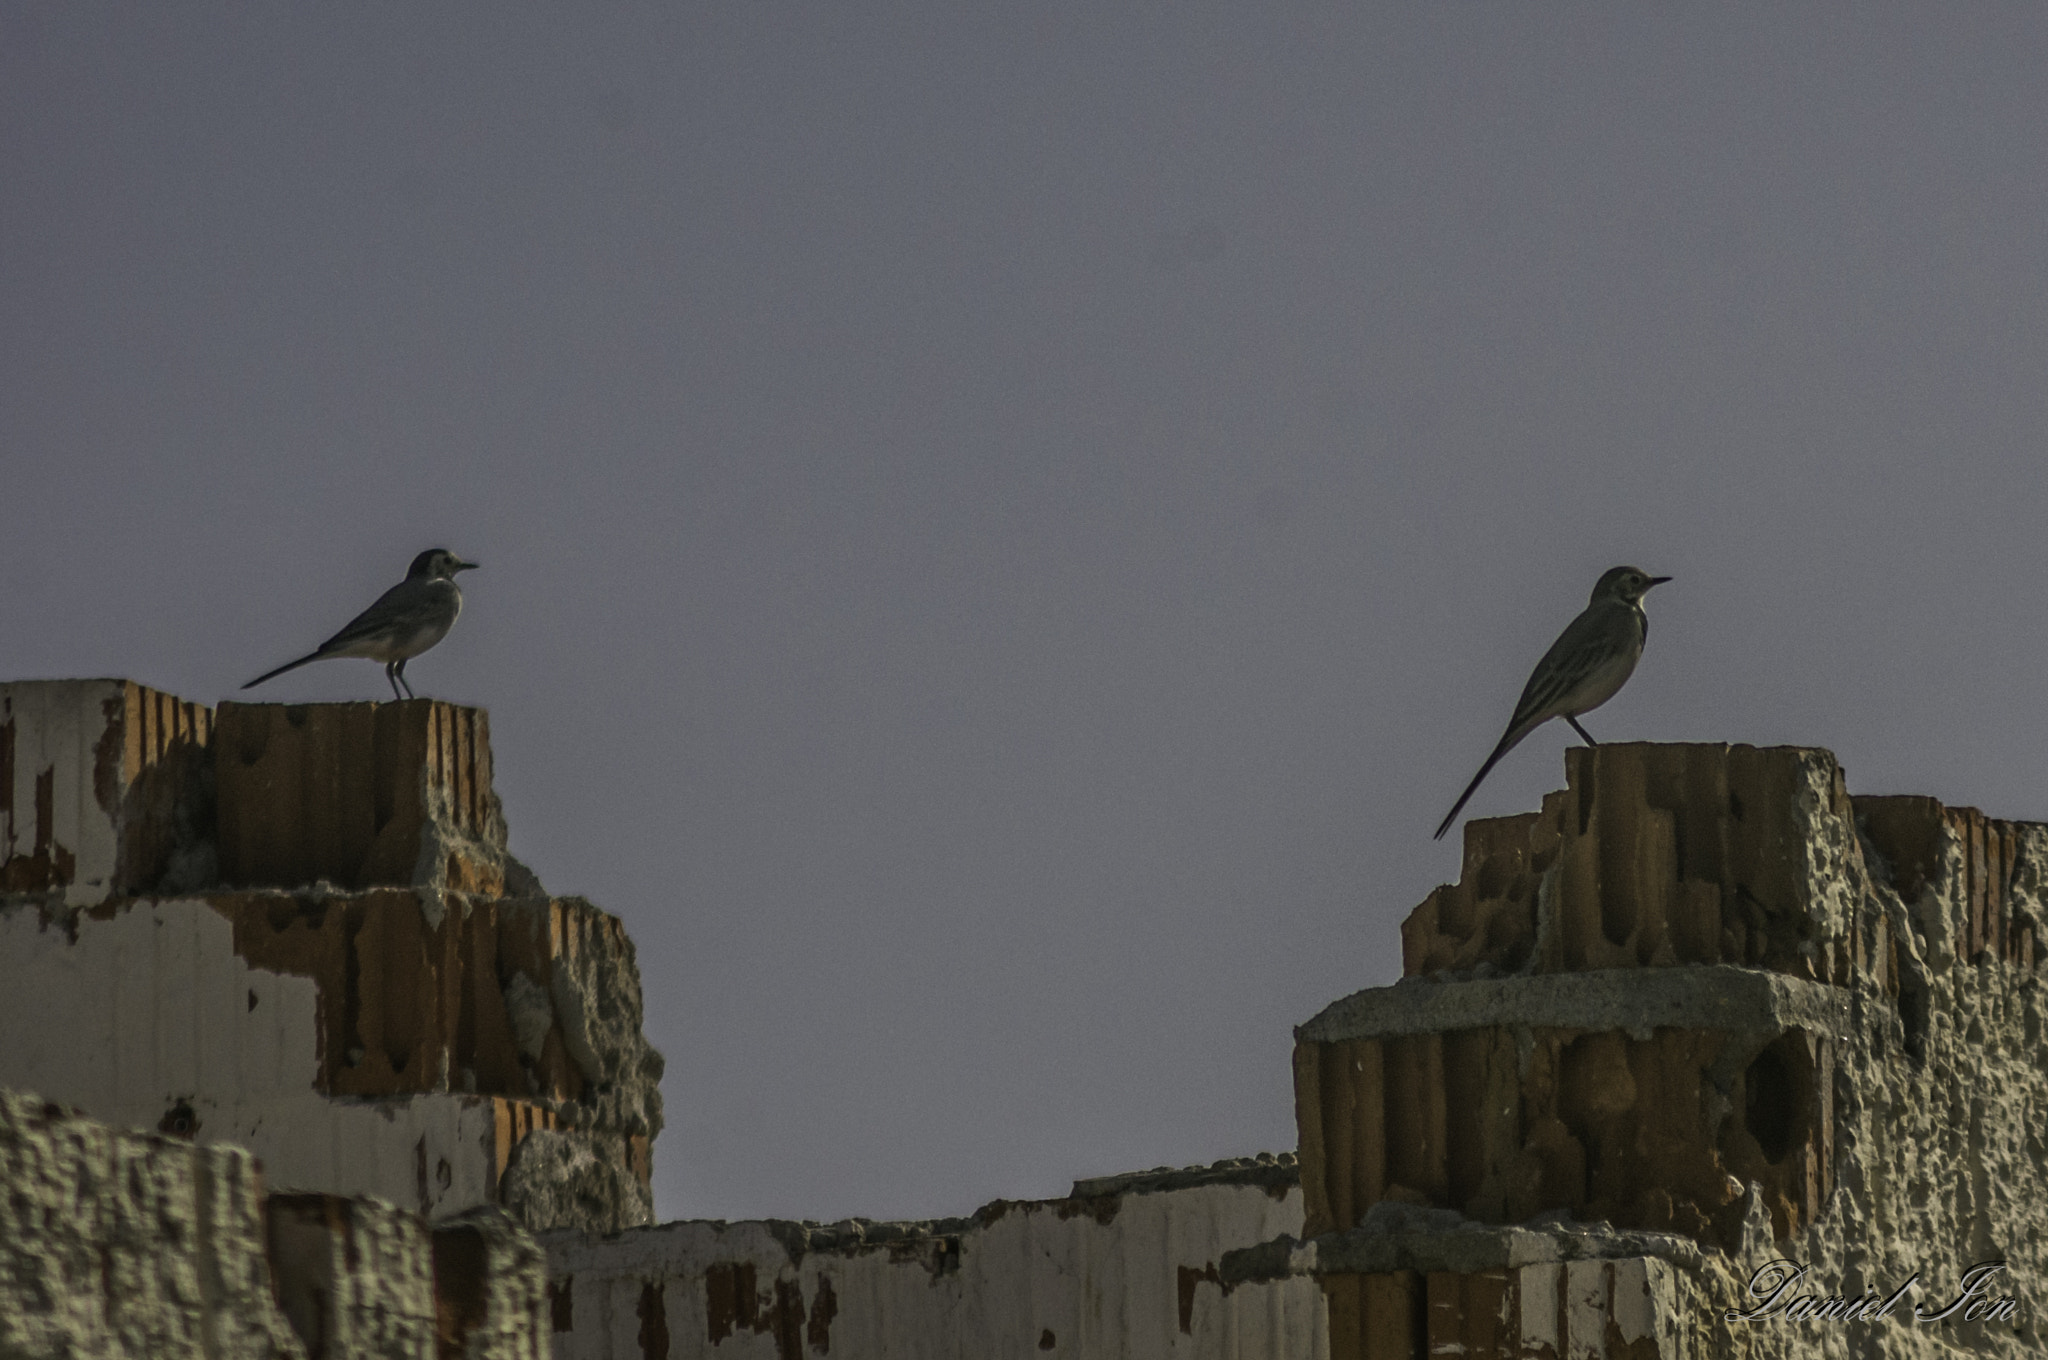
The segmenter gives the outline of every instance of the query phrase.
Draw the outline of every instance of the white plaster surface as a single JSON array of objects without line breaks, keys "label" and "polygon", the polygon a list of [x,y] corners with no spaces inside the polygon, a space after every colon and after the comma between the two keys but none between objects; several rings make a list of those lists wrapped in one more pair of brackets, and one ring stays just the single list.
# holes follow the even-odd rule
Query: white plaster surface
[{"label": "white plaster surface", "polygon": [[109,728],[108,704],[118,713],[125,694],[124,682],[113,679],[0,683],[0,723],[12,724],[14,745],[11,816],[0,816],[0,860],[33,854],[36,832],[36,782],[46,772],[53,778],[51,841],[75,856],[74,878],[63,890],[64,901],[75,906],[105,900],[116,873],[119,844],[118,827],[112,813],[100,805],[93,784],[97,747]]},{"label": "white plaster surface", "polygon": [[[1043,1201],[992,1206],[975,1221],[933,1226],[958,1244],[955,1258],[926,1241],[791,1252],[783,1243],[797,1225],[685,1221],[599,1239],[571,1233],[545,1234],[552,1288],[569,1293],[572,1328],[554,1334],[554,1360],[642,1360],[650,1289],[660,1298],[659,1322],[669,1360],[769,1358],[779,1355],[773,1320],[777,1288],[794,1289],[804,1320],[801,1354],[829,1354],[834,1360],[1041,1357],[1322,1357],[1329,1347],[1320,1288],[1305,1276],[1235,1287],[1227,1296],[1211,1276],[1223,1252],[1301,1230],[1300,1190],[1276,1198],[1258,1186],[1224,1184],[1120,1195],[1109,1213],[1102,1200]],[[713,1272],[739,1263],[754,1267],[757,1328],[740,1325],[715,1343],[708,1283]],[[1181,1327],[1182,1271],[1194,1273],[1186,1328]],[[829,1287],[831,1318],[814,1338],[811,1325]]]},{"label": "white plaster surface", "polygon": [[252,968],[234,952],[232,924],[201,899],[129,902],[102,919],[89,914],[53,919],[31,904],[0,905],[0,1035],[0,1087],[32,1089],[110,1124],[154,1130],[182,1100],[197,1120],[197,1140],[245,1145],[260,1158],[271,1189],[376,1196],[435,1217],[494,1202],[494,1110],[490,1100],[456,1093],[370,1101],[324,1097],[314,1089],[319,1050],[318,999],[314,981]]}]

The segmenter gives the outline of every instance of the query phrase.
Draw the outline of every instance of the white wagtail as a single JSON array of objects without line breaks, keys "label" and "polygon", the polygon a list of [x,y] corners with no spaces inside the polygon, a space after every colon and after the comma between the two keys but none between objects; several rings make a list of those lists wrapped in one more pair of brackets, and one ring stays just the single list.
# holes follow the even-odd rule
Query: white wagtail
[{"label": "white wagtail", "polygon": [[[415,697],[403,676],[407,661],[433,647],[446,636],[460,613],[463,596],[454,578],[458,572],[477,567],[440,548],[421,552],[412,562],[405,580],[385,592],[367,609],[311,653],[258,677],[241,687],[246,690],[305,664],[329,658],[366,658],[382,661],[395,697]],[[403,696],[398,695],[401,683],[406,688]]]},{"label": "white wagtail", "polygon": [[1573,620],[1537,664],[1522,693],[1505,733],[1434,834],[1440,839],[1494,765],[1540,724],[1562,716],[1589,745],[1598,745],[1576,719],[1612,698],[1629,678],[1641,657],[1649,626],[1641,598],[1651,588],[1672,578],[1648,576],[1636,567],[1617,566],[1604,573],[1593,590],[1588,607]]}]

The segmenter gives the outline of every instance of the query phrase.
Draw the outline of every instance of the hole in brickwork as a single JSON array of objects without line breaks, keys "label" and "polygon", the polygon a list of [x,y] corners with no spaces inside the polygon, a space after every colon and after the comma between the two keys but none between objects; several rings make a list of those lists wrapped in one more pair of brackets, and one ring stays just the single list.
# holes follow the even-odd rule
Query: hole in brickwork
[{"label": "hole in brickwork", "polygon": [[[668,1360],[670,1342],[662,1284],[658,1281],[650,1281],[643,1286],[637,1310],[639,1325],[637,1339],[643,1360]],[[708,1330],[711,1343],[714,1347],[721,1338],[715,1322]],[[723,1335],[731,1335],[731,1321],[729,1317]],[[748,1285],[751,1290],[751,1273],[750,1269]]]},{"label": "hole in brickwork", "polygon": [[573,1277],[548,1283],[551,1331],[558,1333],[574,1331],[573,1314]]},{"label": "hole in brickwork", "polygon": [[1898,1001],[1898,1006],[1902,1024],[1904,1046],[1910,1061],[1916,1068],[1924,1065],[1929,1024],[1929,1000],[1927,990],[1917,979],[1908,974],[1903,981]]},{"label": "hole in brickwork", "polygon": [[174,1137],[190,1140],[196,1136],[200,1123],[189,1100],[181,1097],[171,1105],[160,1121],[158,1127],[159,1132]]},{"label": "hole in brickwork", "polygon": [[1753,1062],[1746,1075],[1746,1126],[1769,1162],[1777,1163],[1791,1147],[1792,1107],[1791,1081],[1782,1060],[1768,1049]]},{"label": "hole in brickwork", "polygon": [[1602,932],[1607,941],[1615,945],[1626,945],[1635,931],[1637,924],[1637,903],[1626,894],[1622,884],[1609,882],[1601,884],[1600,909]]},{"label": "hole in brickwork", "polygon": [[1745,1072],[1744,1124],[1768,1163],[1777,1164],[1805,1140],[1813,1082],[1811,1062],[1806,1053],[1803,1035],[1790,1033],[1759,1053]]}]

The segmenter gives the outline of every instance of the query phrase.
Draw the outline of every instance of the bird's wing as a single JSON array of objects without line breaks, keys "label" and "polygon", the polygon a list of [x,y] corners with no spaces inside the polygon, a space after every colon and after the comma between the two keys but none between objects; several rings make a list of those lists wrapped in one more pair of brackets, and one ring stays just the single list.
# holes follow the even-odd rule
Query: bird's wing
[{"label": "bird's wing", "polygon": [[1612,680],[1611,665],[1639,653],[1642,637],[1635,609],[1604,602],[1592,605],[1570,623],[1534,668],[1503,736],[1434,834],[1440,839],[1494,765],[1532,731],[1546,721],[1572,710],[1572,698],[1581,693],[1589,681],[1604,673]]},{"label": "bird's wing", "polygon": [[1564,711],[1560,705],[1586,680],[1635,645],[1633,611],[1604,603],[1591,606],[1570,623],[1534,668],[1509,722],[1509,734],[1523,734]]},{"label": "bird's wing", "polygon": [[320,646],[319,653],[325,653],[342,646],[402,631],[410,632],[429,622],[445,608],[432,582],[408,579],[388,589],[371,605]]}]

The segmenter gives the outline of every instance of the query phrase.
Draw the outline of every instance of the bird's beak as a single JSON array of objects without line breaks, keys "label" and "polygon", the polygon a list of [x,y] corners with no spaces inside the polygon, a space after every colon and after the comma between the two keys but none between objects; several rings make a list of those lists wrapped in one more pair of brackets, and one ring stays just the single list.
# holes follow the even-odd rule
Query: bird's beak
[{"label": "bird's beak", "polygon": [[1646,588],[1662,584],[1668,582],[1673,579],[1671,576],[1649,578]]},{"label": "bird's beak", "polygon": [[458,560],[454,565],[454,570],[458,572],[462,570],[475,569],[480,565],[472,562]]}]

